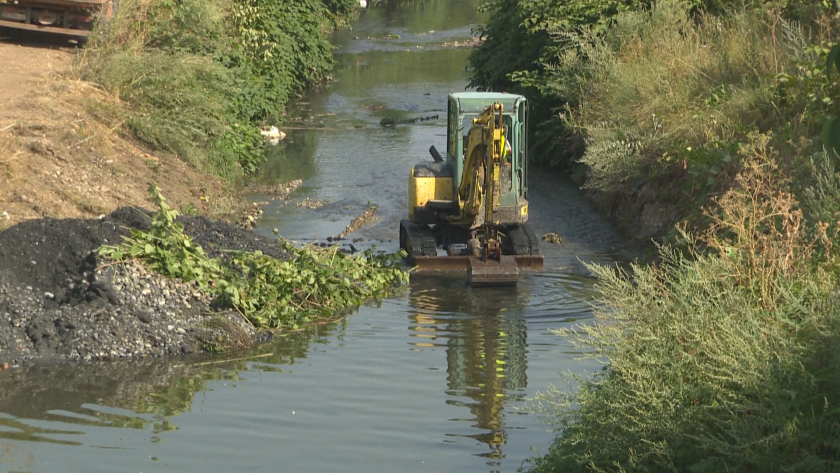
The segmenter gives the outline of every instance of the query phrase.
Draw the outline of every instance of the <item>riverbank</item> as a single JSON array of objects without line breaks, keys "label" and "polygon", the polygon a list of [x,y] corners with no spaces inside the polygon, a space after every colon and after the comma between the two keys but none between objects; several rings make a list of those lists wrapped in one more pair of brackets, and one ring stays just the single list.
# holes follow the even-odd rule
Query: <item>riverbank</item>
[{"label": "riverbank", "polygon": [[[253,227],[262,211],[237,192],[245,177],[264,160],[264,145],[256,123],[278,120],[287,100],[303,88],[326,78],[333,61],[326,33],[348,18],[359,4],[349,1],[259,6],[267,16],[283,23],[284,41],[273,45],[283,48],[295,42],[313,43],[319,52],[311,56],[288,55],[270,67],[257,70],[251,52],[260,45],[233,43],[243,31],[259,31],[264,25],[249,25],[246,16],[227,2],[187,2],[176,5],[140,0],[121,3],[120,12],[106,24],[99,24],[84,50],[65,39],[25,33],[0,40],[0,53],[6,66],[0,76],[0,285],[0,366],[16,366],[49,359],[88,360],[212,351],[253,343],[261,320],[246,318],[237,303],[219,304],[220,294],[204,287],[161,276],[136,261],[113,262],[96,254],[101,245],[117,245],[134,229],[149,229],[150,214],[137,209],[148,206],[148,187],[153,181],[182,215],[185,233],[213,259],[233,251],[258,252],[266,257],[292,257],[279,243],[241,229]],[[340,292],[323,307],[333,311],[363,300],[359,290]],[[245,88],[233,78],[263,77],[264,89]],[[187,17],[201,12],[202,23],[189,30],[176,27]],[[278,185],[285,200],[301,181]],[[227,60],[207,48],[228,46]],[[293,75],[280,82],[276,72],[291,67]],[[203,33],[213,37],[208,43],[191,41]],[[282,321],[266,322],[266,328],[278,328]],[[356,270],[353,283],[365,273]],[[242,298],[251,307],[260,303]],[[297,21],[286,21],[289,11]],[[275,296],[289,296],[280,289]]]},{"label": "riverbank", "polygon": [[[149,213],[133,207],[124,207],[98,219],[41,219],[24,222],[0,233],[0,360],[0,365],[19,366],[35,361],[64,360],[96,360],[181,354],[250,345],[257,333],[254,327],[237,312],[213,306],[213,296],[195,285],[164,277],[138,262],[114,264],[96,253],[101,245],[119,243],[132,229],[148,229],[152,221]],[[184,215],[181,219],[188,234],[211,255],[218,256],[227,251],[259,251],[280,258],[290,257],[276,242],[233,224]]]},{"label": "riverbank", "polygon": [[154,151],[121,132],[121,122],[110,122],[96,115],[91,103],[104,108],[121,105],[119,97],[105,92],[98,85],[71,79],[72,62],[78,51],[66,40],[25,35],[19,43],[0,39],[0,56],[5,61],[0,77],[0,215],[0,230],[32,218],[93,218],[110,212],[121,206],[146,204],[148,183],[155,180],[178,208],[232,221],[244,221],[251,210],[250,205],[237,197],[228,184],[208,176],[169,153]]},{"label": "riverbank", "polygon": [[[534,458],[532,471],[816,471],[838,468],[837,411],[840,371],[837,293],[840,195],[838,111],[840,96],[837,31],[840,14],[836,6],[804,2],[745,5],[664,1],[649,6],[635,1],[619,12],[607,5],[582,2],[567,4],[533,3],[508,0],[494,6],[499,11],[511,7],[472,59],[478,62],[474,80],[491,87],[511,80],[542,98],[536,141],[547,159],[576,169],[605,211],[637,237],[661,241],[657,264],[633,266],[630,272],[592,265],[601,295],[596,324],[581,324],[579,333],[563,331],[605,367],[592,377],[569,379],[580,386],[570,393],[551,389],[539,401],[561,432],[545,456]],[[516,47],[531,54],[511,66],[526,69],[512,72],[485,67],[492,48]],[[503,44],[508,35],[522,33],[517,44]],[[524,22],[509,21],[516,14],[526,17]]]},{"label": "riverbank", "polygon": [[97,219],[40,219],[17,224],[0,235],[0,367],[21,366],[35,360],[98,360],[222,351],[251,345],[257,338],[266,338],[279,331],[294,329],[387,293],[390,288],[407,282],[407,275],[394,265],[396,259],[367,252],[350,256],[337,248],[297,248],[281,240],[266,238],[233,224],[189,216],[177,216],[157,194],[158,211],[154,213],[129,206]]}]

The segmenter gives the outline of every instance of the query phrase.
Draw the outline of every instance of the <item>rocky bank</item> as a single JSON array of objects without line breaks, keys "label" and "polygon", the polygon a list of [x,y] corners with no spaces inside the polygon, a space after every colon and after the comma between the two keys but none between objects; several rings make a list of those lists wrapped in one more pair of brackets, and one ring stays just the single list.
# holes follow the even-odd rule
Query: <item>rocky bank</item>
[{"label": "rocky bank", "polygon": [[[97,256],[96,251],[101,245],[118,243],[130,228],[147,229],[151,221],[149,211],[126,206],[98,219],[43,219],[26,221],[0,232],[0,368],[30,364],[37,360],[85,360],[159,356],[220,349],[249,344],[259,335],[239,313],[214,307],[212,298],[193,285],[172,280],[150,272],[142,264],[115,264]],[[222,249],[259,251],[279,258],[287,255],[276,241],[229,223],[212,221],[202,217],[180,216],[186,232],[213,257],[223,256]]]}]

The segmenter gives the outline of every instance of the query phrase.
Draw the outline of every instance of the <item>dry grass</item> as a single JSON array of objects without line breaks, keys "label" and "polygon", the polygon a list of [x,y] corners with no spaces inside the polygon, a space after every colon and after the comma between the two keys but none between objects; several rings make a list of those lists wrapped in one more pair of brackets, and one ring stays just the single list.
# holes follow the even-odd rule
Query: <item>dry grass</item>
[{"label": "dry grass", "polygon": [[602,39],[589,35],[573,35],[569,38],[580,46],[581,53],[564,55],[557,70],[558,78],[574,81],[580,106],[572,112],[575,124],[585,129],[590,141],[582,161],[592,169],[592,177],[587,186],[604,190],[612,189],[626,177],[645,175],[647,169],[678,164],[691,167],[692,163],[709,168],[722,165],[714,157],[695,151],[700,148],[718,149],[720,143],[743,141],[751,130],[761,132],[790,123],[791,116],[780,108],[774,93],[778,74],[796,74],[809,40],[803,29],[784,19],[772,9],[746,11],[722,17],[691,18],[684,2],[665,0],[646,12],[628,12],[618,16],[614,27]]},{"label": "dry grass", "polygon": [[[0,132],[0,173],[10,180],[15,178],[15,171],[16,163],[20,161],[21,153],[22,153],[17,144],[16,140],[9,136],[4,136],[4,132]],[[0,188],[0,201],[3,197],[4,190]]]},{"label": "dry grass", "polygon": [[[539,397],[543,409],[554,417],[562,433],[547,456],[537,459],[534,471],[597,472],[747,471],[788,472],[836,471],[840,464],[840,434],[836,407],[840,401],[840,308],[837,304],[837,279],[814,254],[826,226],[809,222],[780,175],[778,157],[767,145],[767,137],[755,136],[740,152],[745,165],[732,188],[716,201],[721,213],[713,213],[713,228],[697,240],[686,234],[688,254],[661,247],[661,262],[653,266],[633,266],[633,277],[609,267],[591,267],[604,297],[595,323],[581,324],[579,333],[563,332],[590,356],[604,361],[607,369],[586,380],[577,378],[580,388],[572,393],[551,390]],[[831,180],[833,195],[840,195],[840,181]]]}]

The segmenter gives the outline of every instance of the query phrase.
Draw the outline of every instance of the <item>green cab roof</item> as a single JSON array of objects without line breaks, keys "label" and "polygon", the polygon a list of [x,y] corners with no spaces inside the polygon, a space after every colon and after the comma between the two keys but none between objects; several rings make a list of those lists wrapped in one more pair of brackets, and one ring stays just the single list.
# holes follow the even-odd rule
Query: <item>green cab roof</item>
[{"label": "green cab roof", "polygon": [[506,114],[515,112],[517,103],[526,100],[524,96],[516,94],[493,92],[460,92],[456,93],[451,93],[450,97],[458,102],[460,113],[479,113],[494,102],[498,102],[502,104]]}]

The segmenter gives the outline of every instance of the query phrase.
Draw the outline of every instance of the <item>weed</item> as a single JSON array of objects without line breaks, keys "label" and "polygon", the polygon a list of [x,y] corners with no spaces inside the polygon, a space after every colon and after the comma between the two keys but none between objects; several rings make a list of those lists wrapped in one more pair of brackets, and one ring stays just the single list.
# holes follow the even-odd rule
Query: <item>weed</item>
[{"label": "weed", "polygon": [[161,166],[161,161],[158,159],[147,159],[146,161],[145,159],[145,164],[152,170],[153,174],[159,176],[161,171],[160,172]]},{"label": "weed", "polygon": [[87,46],[77,60],[76,77],[97,84],[126,103],[125,107],[110,107],[101,114],[112,115],[115,111],[134,135],[155,149],[167,151],[203,170],[231,181],[256,170],[264,158],[264,146],[255,121],[276,120],[290,96],[306,86],[322,79],[333,65],[331,50],[322,22],[339,23],[350,11],[351,0],[306,0],[287,2],[213,0],[209,1],[189,0],[174,2],[155,0],[124,0],[111,20],[98,23]]},{"label": "weed", "polygon": [[[582,324],[579,333],[563,332],[586,350],[588,356],[604,360],[606,368],[591,379],[576,378],[580,389],[571,393],[552,391],[540,395],[541,409],[553,416],[562,432],[547,455],[534,461],[534,471],[813,471],[840,467],[840,439],[837,435],[840,390],[840,309],[827,301],[836,300],[836,277],[813,265],[813,226],[803,219],[803,212],[794,196],[779,189],[778,167],[760,137],[753,146],[743,150],[746,167],[737,179],[738,185],[721,197],[713,228],[698,240],[686,233],[688,254],[660,247],[661,264],[652,267],[633,266],[633,276],[605,267],[591,266],[605,299],[595,324]],[[834,180],[833,194],[840,192]]]},{"label": "weed", "polygon": [[[599,39],[590,33],[565,35],[568,41],[576,43],[581,53],[562,57],[554,74],[567,95],[576,97],[577,106],[570,112],[591,140],[581,161],[592,168],[593,178],[587,185],[605,191],[629,176],[643,176],[649,168],[653,170],[681,167],[695,173],[691,181],[713,184],[720,169],[731,163],[722,161],[729,153],[717,151],[720,143],[743,141],[751,130],[763,131],[788,120],[772,102],[776,76],[794,71],[806,51],[798,46],[803,42],[799,31],[772,12],[748,11],[723,18],[707,17],[698,22],[688,16],[682,2],[661,2],[648,11],[617,15],[615,26]],[[786,35],[781,26],[773,28],[778,23],[788,26]]]},{"label": "weed", "polygon": [[196,216],[200,214],[198,210],[195,206],[195,205],[191,203],[181,207],[180,212],[181,214],[186,215]]},{"label": "weed", "polygon": [[[559,94],[577,94],[579,107],[568,107],[565,121],[589,139],[584,159],[596,177],[589,185],[607,192],[641,177],[673,181],[673,187],[659,185],[657,198],[674,197],[661,189],[678,188],[684,217],[699,212],[705,228],[690,231],[682,224],[673,231],[681,246],[659,246],[659,263],[649,266],[633,265],[631,273],[592,265],[602,296],[594,323],[582,324],[578,332],[562,331],[591,356],[604,362],[604,369],[591,378],[572,377],[580,387],[571,393],[552,390],[539,396],[539,408],[551,415],[562,433],[545,456],[533,460],[533,471],[661,472],[672,471],[835,471],[840,469],[840,309],[837,305],[840,231],[840,181],[832,148],[838,138],[832,121],[840,95],[837,86],[826,74],[834,50],[824,37],[810,37],[771,7],[719,17],[688,17],[686,6],[663,1],[647,12],[619,13],[609,31],[565,35],[566,44],[577,41],[551,72]],[[815,23],[836,25],[838,18],[833,9],[829,19]]]},{"label": "weed", "polygon": [[198,286],[216,294],[218,303],[225,307],[234,308],[255,326],[273,329],[282,328],[295,328],[318,317],[332,314],[339,310],[361,304],[364,300],[384,296],[392,286],[399,286],[408,281],[408,273],[400,269],[401,254],[375,256],[371,250],[355,255],[346,255],[338,251],[338,247],[326,249],[306,246],[298,248],[288,241],[282,240],[283,247],[290,256],[289,260],[279,260],[257,252],[233,252],[225,262],[210,257],[183,232],[183,226],[176,221],[177,211],[170,208],[156,186],[152,183],[149,192],[159,210],[154,214],[150,231],[131,230],[132,235],[120,245],[100,247],[99,253],[115,260],[137,259],[146,263],[156,272],[188,282],[194,281]]}]

